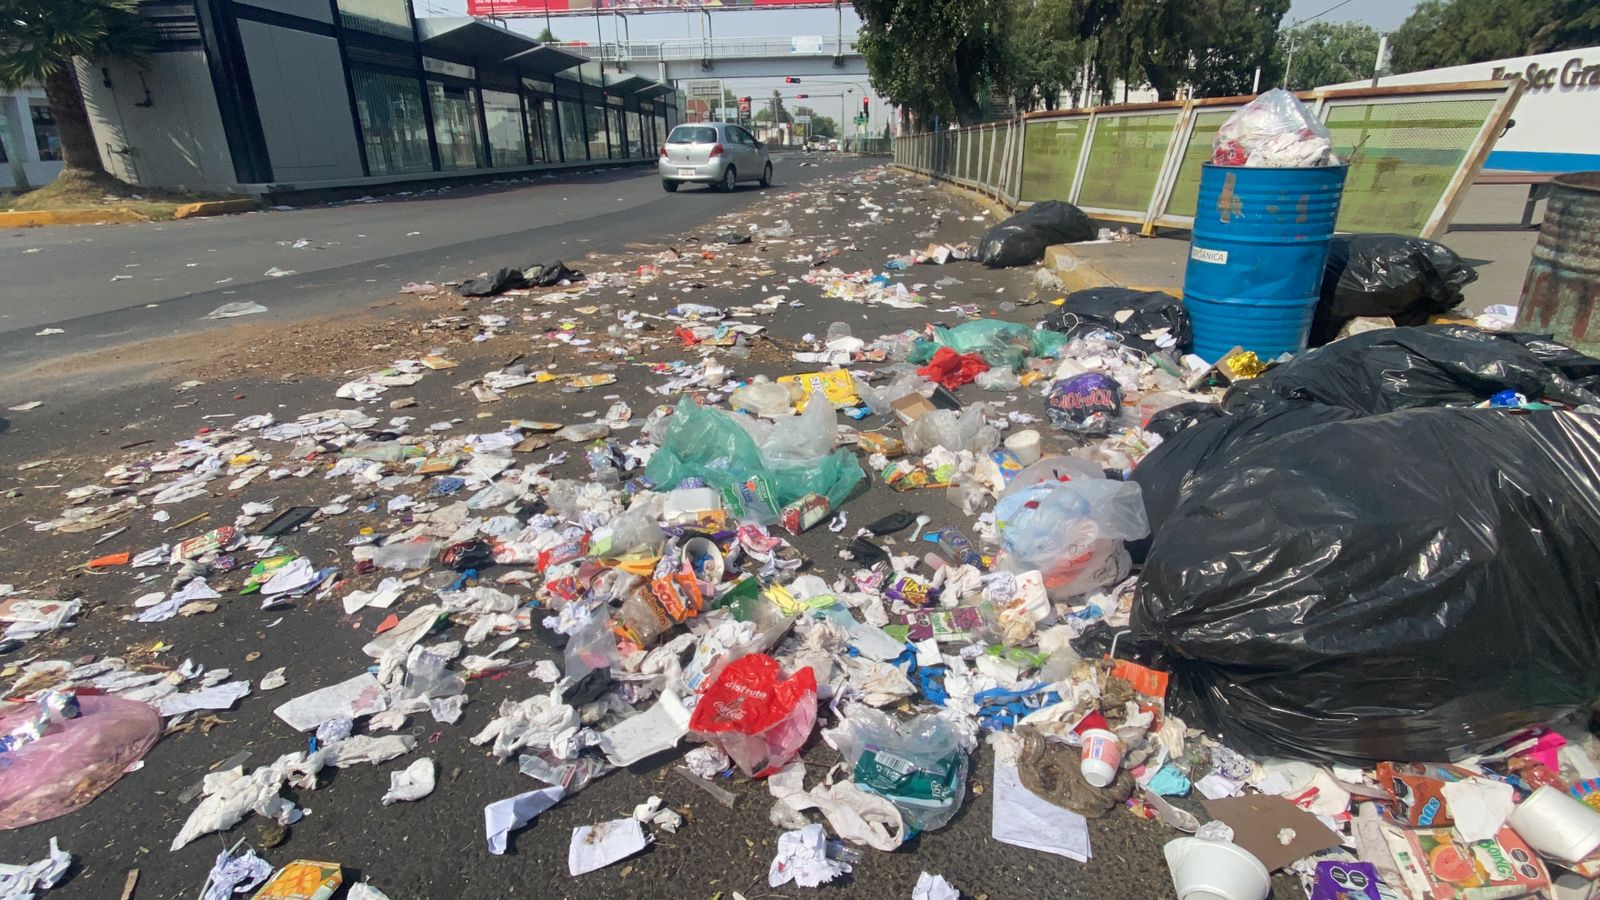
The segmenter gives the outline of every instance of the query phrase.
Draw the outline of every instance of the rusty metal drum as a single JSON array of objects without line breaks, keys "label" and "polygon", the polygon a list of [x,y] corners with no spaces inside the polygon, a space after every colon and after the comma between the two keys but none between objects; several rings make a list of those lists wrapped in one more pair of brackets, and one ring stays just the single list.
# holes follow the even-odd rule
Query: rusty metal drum
[{"label": "rusty metal drum", "polygon": [[1596,309],[1600,304],[1600,171],[1562,175],[1553,180],[1545,215],[1522,292],[1517,321],[1517,330],[1552,334],[1557,340],[1590,355],[1600,355],[1600,317]]}]

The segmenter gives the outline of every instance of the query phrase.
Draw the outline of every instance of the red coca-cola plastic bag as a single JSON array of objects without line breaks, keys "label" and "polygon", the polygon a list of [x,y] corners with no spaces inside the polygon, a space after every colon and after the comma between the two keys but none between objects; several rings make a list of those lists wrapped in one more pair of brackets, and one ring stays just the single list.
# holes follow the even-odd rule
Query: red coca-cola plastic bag
[{"label": "red coca-cola plastic bag", "polygon": [[783,680],[779,663],[769,655],[752,654],[733,661],[722,671],[700,699],[690,719],[689,730],[697,736],[721,748],[750,777],[764,778],[779,771],[799,752],[815,724],[817,687],[813,671],[807,666]]}]

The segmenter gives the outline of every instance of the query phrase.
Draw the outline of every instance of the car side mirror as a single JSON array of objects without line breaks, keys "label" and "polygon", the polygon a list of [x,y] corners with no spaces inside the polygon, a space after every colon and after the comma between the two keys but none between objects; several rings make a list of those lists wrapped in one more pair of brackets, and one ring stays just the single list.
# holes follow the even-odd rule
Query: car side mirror
[{"label": "car side mirror", "polygon": [[757,141],[753,145],[758,149],[763,149],[765,146],[763,142]]}]

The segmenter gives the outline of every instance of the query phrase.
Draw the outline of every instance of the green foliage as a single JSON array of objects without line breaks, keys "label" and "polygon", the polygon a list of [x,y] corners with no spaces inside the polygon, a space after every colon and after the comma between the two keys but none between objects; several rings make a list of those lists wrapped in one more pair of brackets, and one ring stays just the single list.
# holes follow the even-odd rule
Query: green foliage
[{"label": "green foliage", "polygon": [[1518,0],[1509,4],[1498,0],[1423,0],[1390,39],[1392,48],[1391,67],[1397,73],[1473,63],[1509,57],[1578,48],[1600,43],[1600,5],[1591,0]]},{"label": "green foliage", "polygon": [[863,23],[857,41],[876,89],[896,103],[906,106],[923,122],[936,115],[971,122],[980,114],[978,95],[988,85],[1004,81],[1006,20],[1011,10],[1011,0],[851,0]]},{"label": "green foliage", "polygon": [[1289,42],[1293,41],[1293,62],[1285,88],[1297,91],[1369,78],[1373,70],[1381,37],[1375,29],[1362,23],[1334,23],[1316,22],[1293,30],[1292,35],[1286,33],[1278,48],[1280,67],[1286,64]]},{"label": "green foliage", "polygon": [[555,36],[550,27],[547,24],[540,32],[535,39],[542,43],[557,43],[560,39]]},{"label": "green foliage", "polygon": [[152,32],[147,22],[137,14],[138,0],[0,0],[0,86],[16,87],[26,83],[42,83],[77,56],[93,59],[109,57],[139,57],[152,45]]}]

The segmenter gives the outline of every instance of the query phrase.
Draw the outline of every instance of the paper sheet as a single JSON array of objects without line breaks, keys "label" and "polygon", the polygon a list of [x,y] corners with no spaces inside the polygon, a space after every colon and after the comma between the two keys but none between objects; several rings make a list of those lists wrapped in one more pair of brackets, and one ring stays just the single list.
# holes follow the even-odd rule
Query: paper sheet
[{"label": "paper sheet", "polygon": [[489,853],[496,855],[505,855],[508,833],[524,826],[561,800],[565,792],[564,788],[557,786],[528,792],[489,804],[485,808],[486,835]]},{"label": "paper sheet", "polygon": [[238,700],[250,693],[252,683],[247,680],[241,680],[188,692],[172,694],[160,699],[158,711],[162,717],[169,717],[197,710],[223,710],[231,708]]},{"label": "paper sheet", "polygon": [[1001,762],[997,758],[994,771],[994,798],[991,837],[1001,842],[1063,856],[1081,862],[1088,862],[1092,855],[1086,818],[1054,805],[1028,791],[1021,783],[1015,764]]},{"label": "paper sheet", "polygon": [[624,818],[575,828],[572,833],[568,857],[569,875],[576,876],[600,869],[633,855],[645,849],[651,841],[635,818]]},{"label": "paper sheet", "polygon": [[666,751],[677,745],[687,729],[690,716],[679,700],[669,692],[665,692],[653,707],[646,711],[623,721],[601,733],[601,747],[610,762],[619,767],[626,767],[657,753]]},{"label": "paper sheet", "polygon": [[1511,785],[1482,778],[1470,778],[1462,781],[1446,783],[1441,790],[1455,829],[1466,842],[1473,842],[1495,838],[1515,806]]},{"label": "paper sheet", "polygon": [[369,673],[363,673],[346,681],[289,700],[274,710],[275,715],[298,731],[311,731],[329,719],[340,718],[352,719],[385,711],[388,705],[382,687],[375,677]]},{"label": "paper sheet", "polygon": [[851,865],[826,858],[826,835],[821,824],[812,823],[802,828],[786,832],[779,836],[776,854],[769,868],[769,886],[776,887],[795,881],[800,887],[817,887],[851,871]]}]

